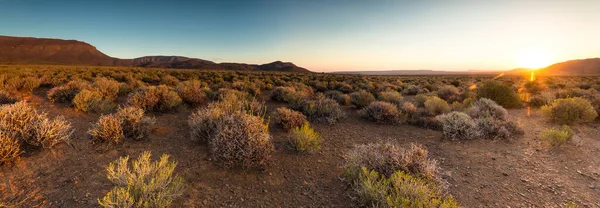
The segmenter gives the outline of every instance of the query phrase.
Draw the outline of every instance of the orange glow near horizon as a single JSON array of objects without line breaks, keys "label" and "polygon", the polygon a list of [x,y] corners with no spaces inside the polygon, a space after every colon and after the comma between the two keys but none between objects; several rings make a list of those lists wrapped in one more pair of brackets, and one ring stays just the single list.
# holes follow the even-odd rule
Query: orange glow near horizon
[{"label": "orange glow near horizon", "polygon": [[518,63],[519,67],[528,68],[534,70],[548,66],[553,63],[546,52],[541,51],[537,50],[529,50],[531,51],[526,51],[519,54],[517,61],[517,65]]}]

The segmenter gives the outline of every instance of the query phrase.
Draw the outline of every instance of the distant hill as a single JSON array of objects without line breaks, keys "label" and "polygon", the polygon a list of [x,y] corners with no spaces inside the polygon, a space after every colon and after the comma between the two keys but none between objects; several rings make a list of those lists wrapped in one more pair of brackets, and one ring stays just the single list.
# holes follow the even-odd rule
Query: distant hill
[{"label": "distant hill", "polygon": [[[547,67],[535,70],[538,75],[558,76],[567,76],[590,75],[600,75],[600,58],[590,58],[586,59],[572,60],[554,64]],[[517,68],[512,70],[506,73],[513,74],[518,74],[529,73],[532,69],[521,68]]]},{"label": "distant hill", "polygon": [[503,73],[498,71],[479,71],[475,70],[463,71],[448,71],[428,70],[389,70],[385,71],[353,71],[331,72],[337,74],[351,74],[374,75],[467,75],[471,74],[492,75]]},{"label": "distant hill", "polygon": [[233,63],[216,63],[201,59],[178,56],[147,56],[131,59],[122,59],[111,57],[101,52],[91,45],[87,43],[75,40],[68,40],[41,38],[0,36],[0,64],[49,64],[72,65],[124,66],[164,68],[208,69],[246,70],[261,71],[311,72],[309,70],[297,66],[292,63],[277,61],[271,63],[259,65],[255,64]]}]

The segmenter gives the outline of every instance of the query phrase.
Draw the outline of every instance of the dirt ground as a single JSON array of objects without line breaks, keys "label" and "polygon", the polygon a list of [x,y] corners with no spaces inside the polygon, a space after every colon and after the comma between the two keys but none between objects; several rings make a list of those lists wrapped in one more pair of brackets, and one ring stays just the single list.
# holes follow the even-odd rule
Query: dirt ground
[{"label": "dirt ground", "polygon": [[[75,131],[70,145],[61,145],[51,150],[27,150],[14,167],[3,167],[2,176],[6,182],[27,181],[25,189],[36,188],[46,199],[48,207],[96,207],[98,198],[104,196],[113,186],[106,177],[105,166],[121,156],[137,157],[144,151],[151,151],[155,160],[162,154],[169,154],[179,163],[176,172],[182,175],[188,185],[184,196],[174,202],[174,207],[354,207],[351,191],[342,176],[344,156],[354,145],[385,141],[392,141],[402,145],[407,145],[412,142],[422,144],[429,149],[430,155],[439,162],[444,177],[451,185],[449,191],[463,207],[562,207],[564,203],[573,201],[584,207],[600,207],[600,123],[573,126],[577,136],[568,143],[558,148],[550,148],[539,141],[537,134],[551,125],[534,109],[529,116],[526,109],[509,110],[510,117],[527,131],[523,137],[511,142],[486,140],[456,141],[443,140],[440,132],[407,125],[382,125],[361,120],[353,108],[345,107],[348,118],[336,125],[312,124],[325,140],[322,149],[313,154],[301,154],[289,149],[286,132],[274,125],[270,126],[276,149],[270,166],[263,171],[259,170],[226,169],[210,161],[207,148],[190,140],[187,119],[194,109],[162,114],[150,114],[158,120],[148,141],[129,141],[106,152],[97,152],[88,140],[87,131],[98,118],[98,114],[77,112],[72,107],[51,104],[46,98],[47,89],[39,89],[27,100],[48,113],[52,117],[62,115],[72,122]],[[267,103],[271,111],[284,104],[278,103]]]}]

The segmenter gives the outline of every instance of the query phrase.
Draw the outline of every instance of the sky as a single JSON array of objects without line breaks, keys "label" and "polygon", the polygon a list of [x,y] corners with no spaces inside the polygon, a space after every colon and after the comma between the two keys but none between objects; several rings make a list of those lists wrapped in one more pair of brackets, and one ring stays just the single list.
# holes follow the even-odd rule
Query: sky
[{"label": "sky", "polygon": [[80,40],[91,44],[107,55],[120,58],[132,58],[150,55],[177,55],[204,59],[219,62],[233,62],[261,64],[278,60],[291,62],[314,71],[401,70],[431,69],[436,70],[507,70],[520,67],[539,67],[567,60],[600,57],[600,0],[484,0],[431,0],[417,1],[389,0],[283,0],[241,1],[227,0],[195,1],[123,1],[0,0],[0,35],[71,39]]}]

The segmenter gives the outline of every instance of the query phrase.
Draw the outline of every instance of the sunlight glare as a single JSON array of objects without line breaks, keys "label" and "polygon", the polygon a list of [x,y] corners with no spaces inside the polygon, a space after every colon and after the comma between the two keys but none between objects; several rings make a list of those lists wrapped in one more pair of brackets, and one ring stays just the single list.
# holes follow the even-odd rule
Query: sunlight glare
[{"label": "sunlight glare", "polygon": [[518,56],[518,58],[517,63],[519,68],[520,67],[534,69],[534,70],[548,66],[552,63],[549,57],[546,53],[539,51],[527,51],[522,53]]}]

